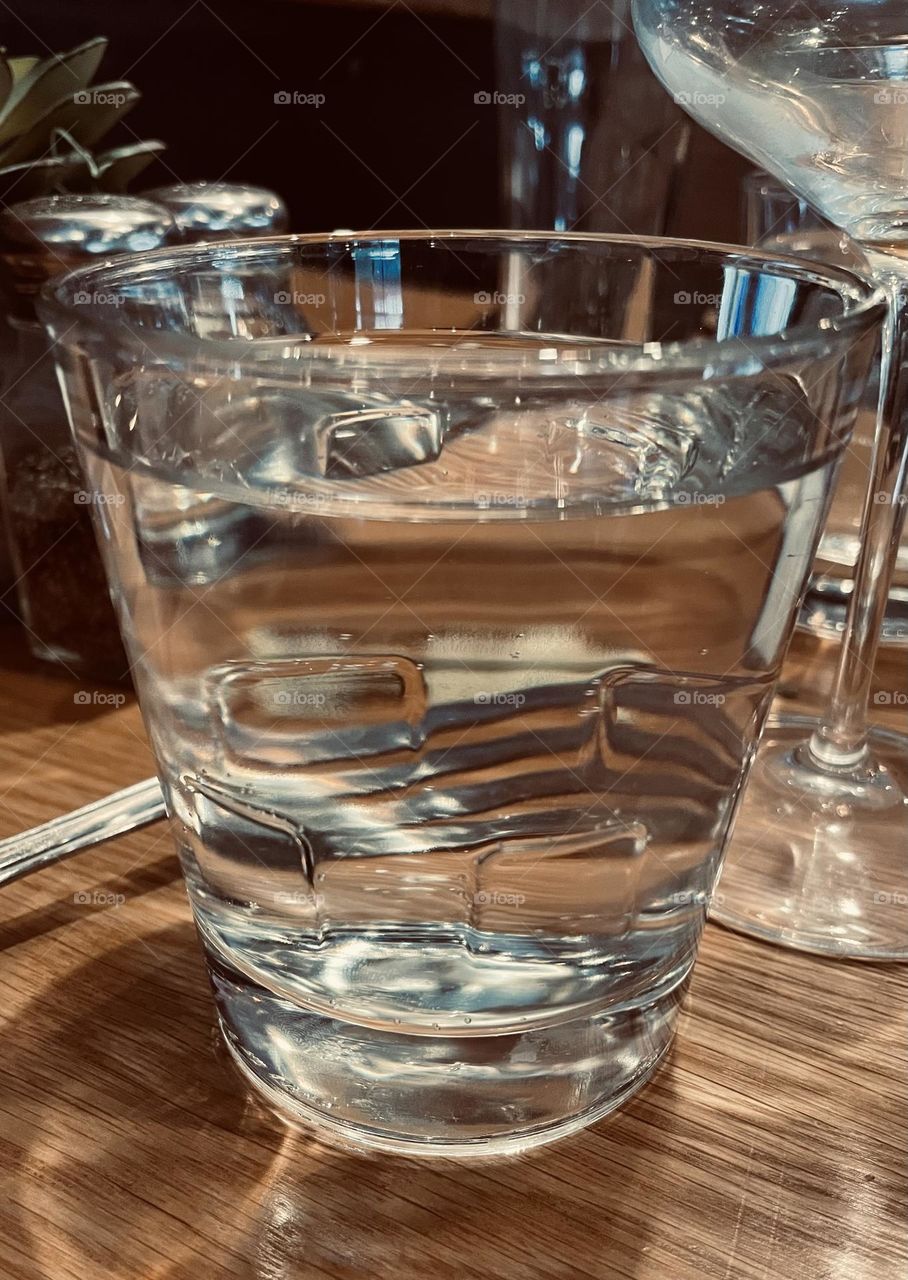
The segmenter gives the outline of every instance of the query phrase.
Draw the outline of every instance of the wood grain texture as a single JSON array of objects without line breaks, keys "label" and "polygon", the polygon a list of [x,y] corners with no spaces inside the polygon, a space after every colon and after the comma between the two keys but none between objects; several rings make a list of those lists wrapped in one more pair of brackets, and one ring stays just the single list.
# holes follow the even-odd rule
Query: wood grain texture
[{"label": "wood grain texture", "polygon": [[[473,1164],[360,1156],[333,1150],[309,1134],[287,1130],[246,1093],[220,1051],[204,971],[168,833],[158,824],[6,888],[0,903],[0,960],[3,982],[0,1094],[0,1275],[5,1280],[213,1280],[220,1277],[475,1280],[895,1280],[905,1275],[908,1235],[905,1220],[905,981],[900,968],[832,962],[775,949],[708,926],[673,1054],[650,1085],[619,1113],[573,1139],[518,1158]],[[136,707],[72,701],[78,686],[27,661],[6,627],[3,692],[0,696],[0,836],[147,776],[150,758]],[[788,665],[784,689],[803,706],[817,703],[830,651],[800,640]],[[877,674],[881,688],[904,688],[904,655],[889,654]]]}]

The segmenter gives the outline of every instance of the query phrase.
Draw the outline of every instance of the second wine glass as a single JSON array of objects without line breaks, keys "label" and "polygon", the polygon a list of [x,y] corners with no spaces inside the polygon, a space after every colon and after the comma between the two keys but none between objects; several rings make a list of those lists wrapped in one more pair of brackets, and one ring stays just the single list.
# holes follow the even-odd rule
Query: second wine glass
[{"label": "second wine glass", "polygon": [[868,490],[863,511],[861,545],[830,702],[822,718],[782,717],[770,722],[755,762],[723,872],[721,907],[713,915],[730,926],[781,944],[828,954],[871,959],[908,959],[903,863],[908,840],[908,737],[867,723],[874,662],[905,514],[908,441],[906,358],[908,352],[908,37],[901,0],[867,0],[859,5],[772,0],[634,0],[635,27],[647,58],[674,98],[712,132],[777,176],[860,243],[891,301],[884,339],[878,421]]}]

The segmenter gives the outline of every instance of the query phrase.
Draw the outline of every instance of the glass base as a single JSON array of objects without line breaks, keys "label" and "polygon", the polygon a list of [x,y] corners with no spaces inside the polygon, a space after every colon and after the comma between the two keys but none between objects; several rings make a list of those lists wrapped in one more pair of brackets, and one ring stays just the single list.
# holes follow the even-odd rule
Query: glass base
[{"label": "glass base", "polygon": [[113,644],[106,640],[99,645],[98,652],[91,652],[92,635],[86,636],[86,652],[44,643],[34,636],[28,635],[28,646],[31,653],[38,660],[53,664],[69,675],[106,684],[129,685],[131,681],[131,667],[124,651],[116,652]]},{"label": "glass base", "polygon": [[477,1158],[517,1153],[574,1133],[618,1107],[644,1085],[670,1047],[686,982],[649,1004],[590,1016],[517,1034],[461,1036],[398,1034],[376,1027],[329,1019],[279,997],[209,953],[210,974],[225,1042],[245,1079],[284,1120],[315,1129],[319,1137],[347,1148],[368,1148],[403,1154]]},{"label": "glass base", "polygon": [[904,872],[908,850],[908,736],[875,727],[869,735],[870,762],[859,771],[838,776],[813,770],[804,759],[804,748],[818,722],[808,717],[777,717],[769,721],[754,762],[710,912],[711,919],[733,930],[783,946],[835,957],[874,960],[908,960],[908,886]]},{"label": "glass base", "polygon": [[[842,580],[824,577],[815,579],[798,615],[798,629],[824,639],[840,640],[844,631],[846,610],[852,583],[847,579],[848,591],[842,590]],[[891,596],[881,627],[881,644],[888,646],[908,646],[908,602],[904,597],[904,589],[900,589]]]}]

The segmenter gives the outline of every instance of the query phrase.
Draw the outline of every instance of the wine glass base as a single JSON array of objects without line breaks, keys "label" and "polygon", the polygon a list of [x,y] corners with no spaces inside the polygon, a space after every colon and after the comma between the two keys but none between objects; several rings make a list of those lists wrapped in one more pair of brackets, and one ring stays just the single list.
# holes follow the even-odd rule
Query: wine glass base
[{"label": "wine glass base", "polygon": [[[831,580],[821,579],[823,590],[811,590],[804,602],[798,616],[798,629],[824,639],[841,640],[844,629],[848,593],[834,594],[830,585]],[[881,626],[881,645],[908,647],[908,604],[901,599],[901,591],[898,598],[891,598]]]},{"label": "wine glass base", "polygon": [[709,916],[730,929],[782,946],[835,957],[885,961],[908,959],[908,736],[876,727],[869,732],[870,762],[859,774],[838,778],[805,766],[803,749],[818,723],[812,717],[771,717],[754,761]]}]

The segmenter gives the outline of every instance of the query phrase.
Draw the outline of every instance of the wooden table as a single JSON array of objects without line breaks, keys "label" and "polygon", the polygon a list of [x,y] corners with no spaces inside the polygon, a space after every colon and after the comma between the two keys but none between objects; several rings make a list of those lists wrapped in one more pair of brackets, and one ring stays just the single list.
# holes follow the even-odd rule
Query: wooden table
[{"label": "wooden table", "polygon": [[[519,1158],[473,1164],[351,1156],[284,1128],[244,1091],[220,1050],[204,970],[167,830],[158,824],[6,888],[0,907],[3,995],[0,1095],[0,1275],[6,1280],[205,1280],[216,1277],[476,1280],[612,1280],[893,1280],[904,1277],[908,1237],[904,1211],[906,1058],[904,969],[815,960],[708,927],[674,1052],[656,1077],[624,1110],[579,1136]],[[136,706],[73,702],[78,685],[27,660],[15,629],[6,626],[0,704],[0,834],[12,833],[149,774],[151,761]],[[801,643],[789,667],[789,682],[808,704],[818,695],[816,645]],[[904,683],[904,656],[893,655],[879,680],[890,689]]]}]

